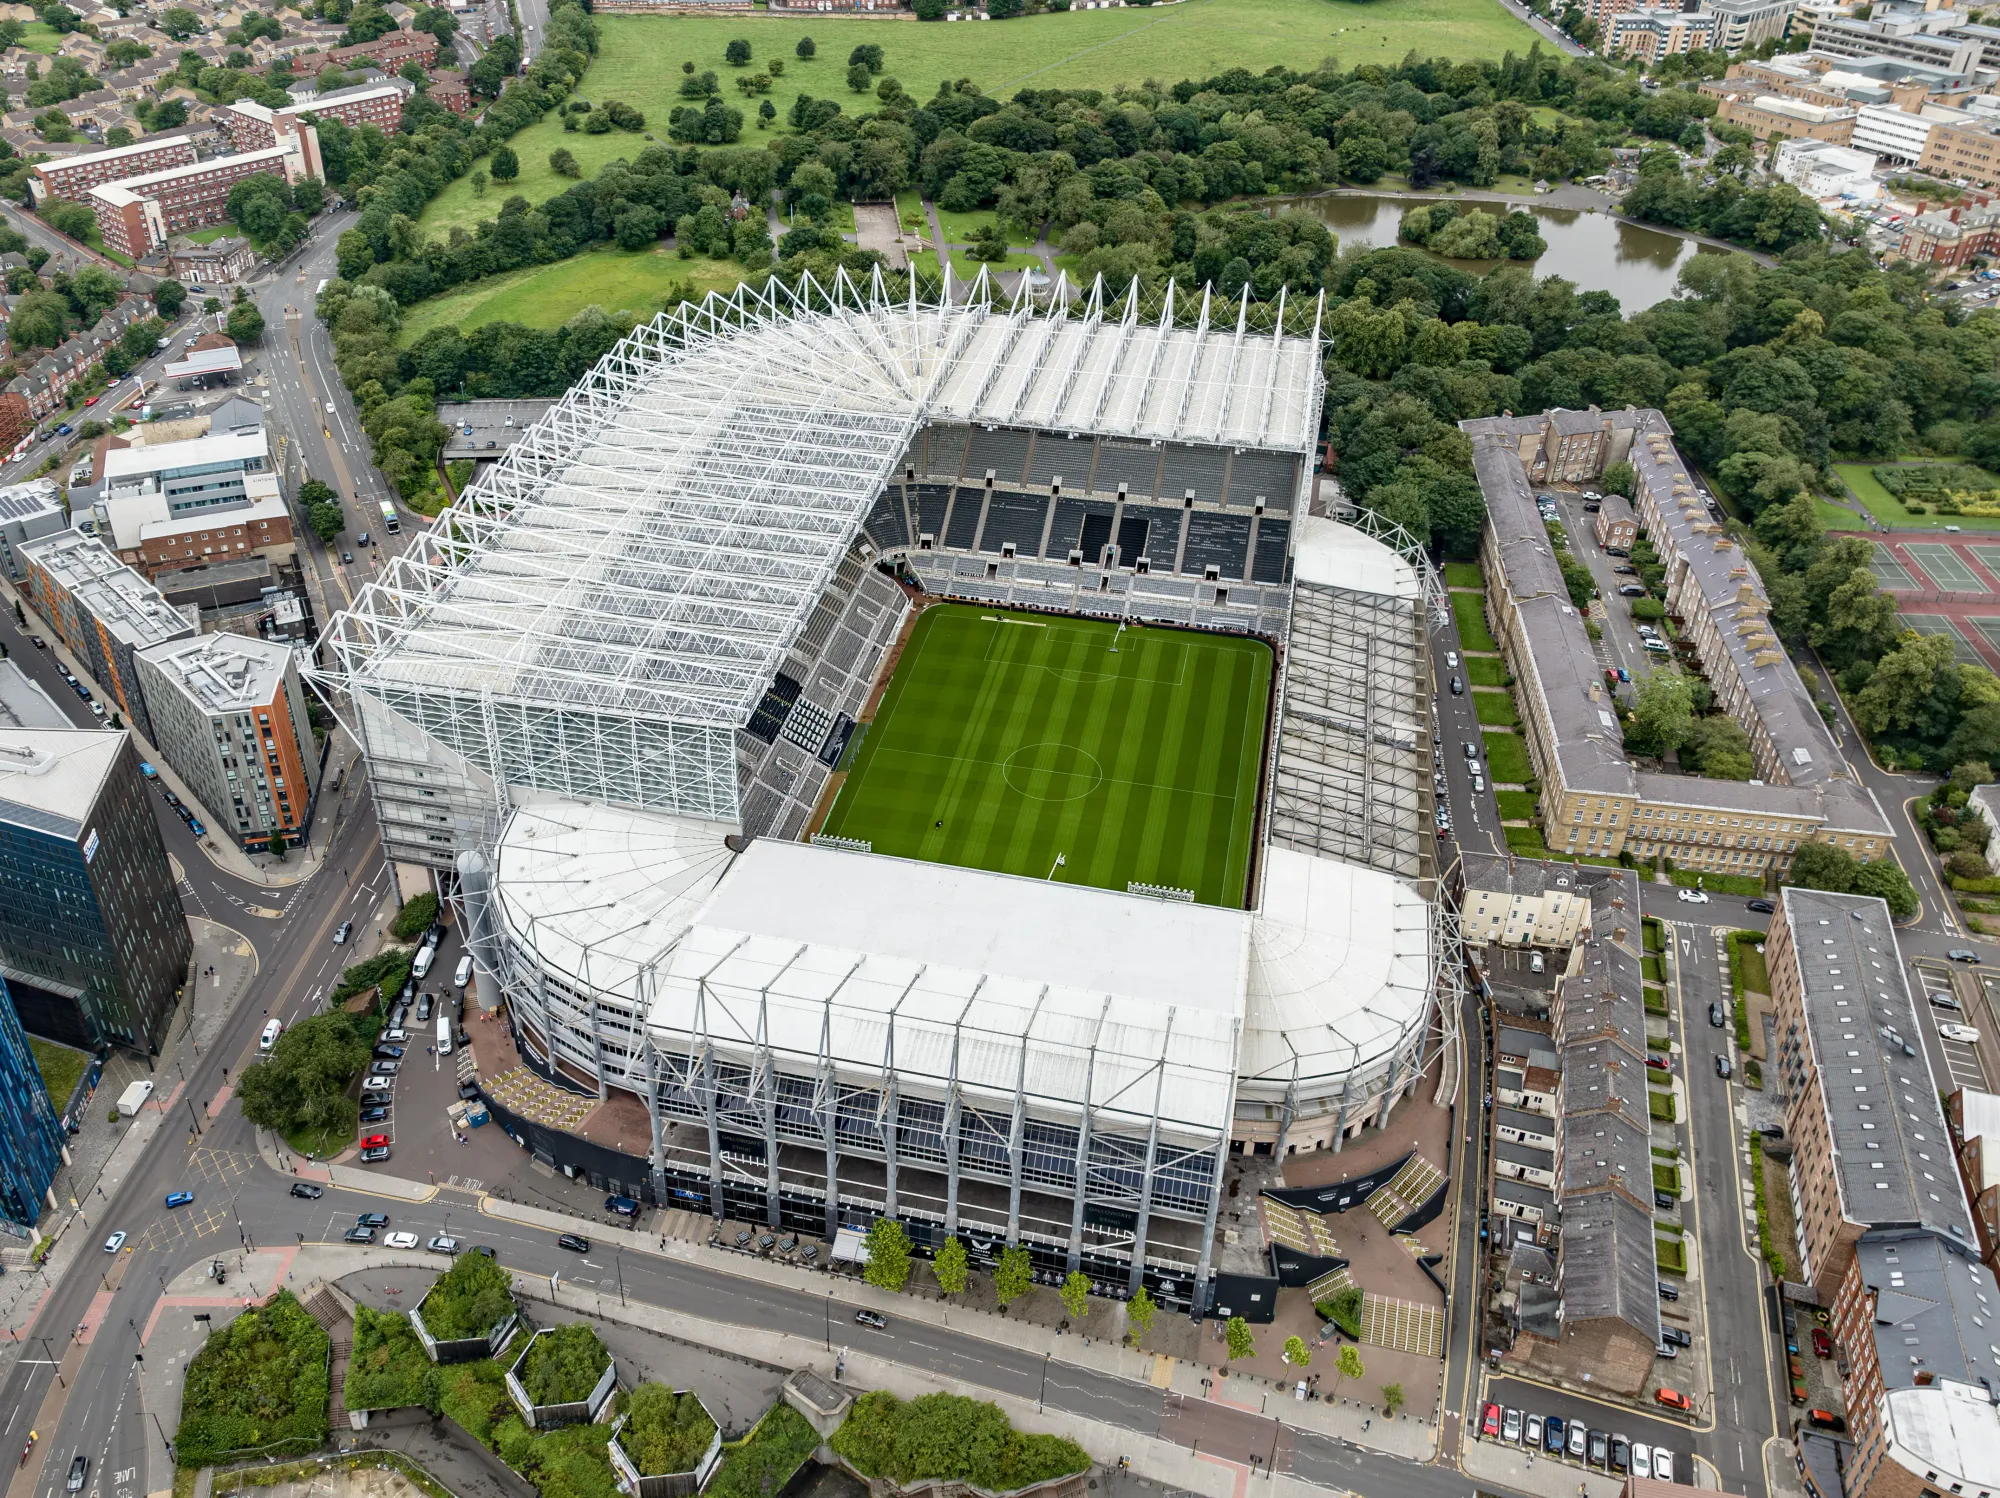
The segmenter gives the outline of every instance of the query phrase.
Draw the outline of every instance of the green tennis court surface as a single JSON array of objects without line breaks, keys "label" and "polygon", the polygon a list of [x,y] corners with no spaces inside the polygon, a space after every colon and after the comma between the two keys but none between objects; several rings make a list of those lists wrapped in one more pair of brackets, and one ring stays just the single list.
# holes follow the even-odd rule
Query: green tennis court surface
[{"label": "green tennis court surface", "polygon": [[1918,591],[1921,586],[1909,570],[1895,554],[1878,541],[1874,546],[1871,562],[1871,571],[1878,586],[1891,591],[1905,590]]},{"label": "green tennis court surface", "polygon": [[1955,658],[1960,664],[1983,665],[1984,661],[1967,636],[1952,620],[1942,615],[1904,614],[1898,616],[1899,625],[1925,635],[1941,635],[1953,640]]},{"label": "green tennis court surface", "polygon": [[1985,584],[1951,545],[1932,543],[1906,543],[1903,550],[1935,583],[1939,589],[1954,591],[1985,591]]},{"label": "green tennis court surface", "polygon": [[922,614],[822,831],[827,835],[865,840],[881,853],[1122,890],[1132,881],[1192,891],[1203,903],[1240,906],[1245,898],[1273,661],[1267,646],[1238,637],[1015,614],[977,606],[942,605]]}]

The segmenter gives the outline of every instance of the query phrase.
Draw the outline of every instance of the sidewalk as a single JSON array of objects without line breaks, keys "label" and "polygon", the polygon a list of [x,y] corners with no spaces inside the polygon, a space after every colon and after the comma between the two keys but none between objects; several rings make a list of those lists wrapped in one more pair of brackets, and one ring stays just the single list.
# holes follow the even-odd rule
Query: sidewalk
[{"label": "sidewalk", "polygon": [[[194,983],[192,1000],[178,1011],[166,1046],[150,1072],[143,1057],[114,1051],[85,1115],[81,1131],[69,1141],[70,1158],[53,1185],[62,1209],[45,1214],[40,1229],[57,1242],[45,1266],[12,1266],[0,1283],[0,1379],[11,1369],[48,1293],[80,1255],[99,1251],[102,1214],[152,1139],[164,1128],[189,1126],[188,1100],[199,1110],[209,1099],[183,1100],[182,1046],[198,1051],[216,1038],[230,1009],[258,970],[254,951],[238,932],[196,916],[188,921],[194,937],[193,971],[215,966],[214,977]],[[133,1120],[108,1121],[113,1101],[131,1081],[150,1078],[156,1085],[150,1100]]]},{"label": "sidewalk", "polygon": [[[348,791],[358,783],[360,754],[342,729],[333,730],[333,747],[326,761],[326,780],[341,770],[341,791],[332,797],[323,796],[316,807],[309,840],[278,861],[267,854],[247,854],[229,838],[213,835],[220,823],[217,814],[192,794],[158,750],[133,724],[126,722],[137,754],[157,771],[162,782],[192,808],[197,808],[211,835],[198,839],[198,845],[216,869],[237,879],[270,888],[283,888],[301,884],[319,870],[328,844],[339,829]],[[115,700],[89,673],[86,665],[71,655],[22,590],[0,580],[0,601],[18,602],[28,621],[26,628],[45,637],[49,655],[95,689],[99,698],[110,704]],[[282,912],[250,906],[248,913],[273,917]]]}]

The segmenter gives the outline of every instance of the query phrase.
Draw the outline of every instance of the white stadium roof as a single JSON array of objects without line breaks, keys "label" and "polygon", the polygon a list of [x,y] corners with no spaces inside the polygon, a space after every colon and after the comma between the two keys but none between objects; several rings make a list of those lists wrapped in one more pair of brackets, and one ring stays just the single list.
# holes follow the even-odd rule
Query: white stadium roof
[{"label": "white stadium roof", "polygon": [[1178,325],[1171,288],[1160,320],[1141,324],[1135,294],[1115,322],[1094,294],[1083,315],[993,306],[986,296],[929,307],[862,294],[843,278],[831,294],[810,283],[797,295],[778,284],[666,313],[633,333],[520,440],[451,512],[391,563],[327,629],[328,678],[342,690],[409,688],[436,695],[483,696],[689,725],[737,726],[747,721],[894,466],[924,423],[944,421],[1307,453],[1320,416],[1318,335],[1284,336],[1282,305],[1273,332],[1247,330],[1248,301],[1212,308],[1204,296],[1194,326]]}]

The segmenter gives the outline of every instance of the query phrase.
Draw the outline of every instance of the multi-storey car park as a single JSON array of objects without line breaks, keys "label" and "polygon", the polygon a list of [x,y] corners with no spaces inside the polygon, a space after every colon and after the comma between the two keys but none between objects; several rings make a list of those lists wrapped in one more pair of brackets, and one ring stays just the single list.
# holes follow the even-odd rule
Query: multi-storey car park
[{"label": "multi-storey car park", "polygon": [[[1322,391],[1317,307],[1257,308],[1175,295],[1142,318],[1136,296],[995,306],[987,282],[939,306],[840,281],[748,291],[665,314],[621,343],[328,628],[317,678],[362,743],[390,856],[430,866],[462,900],[483,995],[503,994],[523,1060],[555,1085],[643,1107],[646,1158],[587,1167],[633,1193],[816,1232],[893,1213],[923,1246],[962,1232],[979,1254],[1002,1242],[1200,1310],[1218,1265],[1215,1219],[1226,1157],[1331,1149],[1387,1115],[1452,1041],[1455,929],[1434,900],[1427,624],[1440,598],[1422,558],[1307,510]],[[907,858],[873,851],[866,824],[814,838],[875,721],[871,703],[897,690],[914,615],[943,598],[973,604],[992,659],[1039,664],[1052,679],[1031,723],[992,673],[932,751],[987,771],[985,743],[1037,750],[1033,774],[998,773],[974,804],[940,801],[933,842]],[[1248,894],[1204,903],[1145,879],[1147,844],[1190,837],[1178,811],[1138,814],[1090,871],[1031,852],[976,853],[997,819],[1092,830],[1144,800],[1134,743],[1246,731],[1259,765],[1242,834]],[[1205,703],[1173,658],[1192,631],[1260,639],[1274,666],[1260,702]],[[1063,715],[1084,701],[1131,715],[1095,769],[1063,756],[1088,740]]]}]

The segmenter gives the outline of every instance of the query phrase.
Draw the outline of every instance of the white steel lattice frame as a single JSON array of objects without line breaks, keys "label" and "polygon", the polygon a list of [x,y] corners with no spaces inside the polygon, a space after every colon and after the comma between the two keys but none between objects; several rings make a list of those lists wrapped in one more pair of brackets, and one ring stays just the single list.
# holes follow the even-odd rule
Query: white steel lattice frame
[{"label": "white steel lattice frame", "polygon": [[[1269,333],[1248,331],[1245,299],[1231,332],[1209,329],[1207,298],[1196,328],[1177,324],[1170,295],[1141,360],[1120,327],[1070,317],[1067,297],[1044,315],[1023,295],[1002,311],[985,275],[943,306],[891,299],[879,272],[864,289],[839,272],[831,284],[768,282],[679,307],[625,338],[461,499],[329,624],[312,678],[329,696],[369,694],[494,777],[501,802],[510,783],[730,820],[739,804],[732,741],[796,640],[875,497],[922,422],[934,418],[1082,430],[1136,436],[1309,449],[1319,406],[1318,319],[1309,338],[1285,334],[1282,310]],[[1030,388],[1055,390],[1034,420],[1020,421]]]}]

